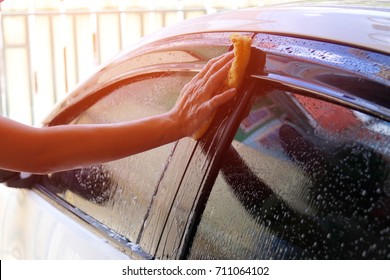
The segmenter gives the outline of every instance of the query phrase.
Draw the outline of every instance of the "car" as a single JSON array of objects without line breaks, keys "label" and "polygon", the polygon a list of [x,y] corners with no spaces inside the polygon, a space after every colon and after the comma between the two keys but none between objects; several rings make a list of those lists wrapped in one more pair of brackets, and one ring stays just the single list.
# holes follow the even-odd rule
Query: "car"
[{"label": "car", "polygon": [[83,168],[44,175],[37,175],[2,171],[1,178],[8,186],[0,189],[1,220],[0,257],[10,259],[233,259],[390,259],[390,9],[385,7],[307,5],[263,7],[217,13],[185,21],[149,36],[119,54],[79,86],[57,106],[45,120],[44,126],[109,123],[139,119],[168,111],[175,103],[183,86],[212,58],[221,55],[233,47],[229,36],[239,33],[252,38],[250,63],[236,98],[218,110],[207,133],[197,141],[189,137],[124,159]]}]

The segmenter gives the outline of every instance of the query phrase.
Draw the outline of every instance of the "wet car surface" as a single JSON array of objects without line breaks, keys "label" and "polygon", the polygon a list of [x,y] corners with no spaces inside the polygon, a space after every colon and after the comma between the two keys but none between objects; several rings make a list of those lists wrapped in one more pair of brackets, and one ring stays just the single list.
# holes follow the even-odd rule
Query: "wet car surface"
[{"label": "wet car surface", "polygon": [[[128,257],[138,259],[390,259],[390,62],[388,36],[389,9],[377,9],[326,7],[286,7],[256,9],[218,14],[187,22],[157,34],[118,56],[77,88],[46,120],[46,126],[69,124],[108,123],[132,120],[166,112],[174,105],[182,88],[208,60],[231,49],[230,35],[239,32],[252,37],[252,54],[245,81],[236,99],[219,110],[208,133],[198,141],[188,138],[127,158],[86,168],[39,176],[3,176],[10,186],[26,188],[33,190],[12,190],[14,195],[21,191],[25,198],[31,192],[59,210],[63,215],[71,217],[91,234],[114,248],[119,254],[106,254],[102,258]],[[20,244],[3,248],[3,255],[9,257],[16,250],[24,251]],[[341,19],[350,24],[335,31]],[[30,250],[19,255],[31,259]],[[40,258],[49,258],[49,254],[41,253]]]}]

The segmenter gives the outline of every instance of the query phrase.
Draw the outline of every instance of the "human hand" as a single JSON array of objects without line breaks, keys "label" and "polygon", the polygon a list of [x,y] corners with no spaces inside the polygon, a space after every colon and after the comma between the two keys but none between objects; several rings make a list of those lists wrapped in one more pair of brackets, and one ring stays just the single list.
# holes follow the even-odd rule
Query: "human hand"
[{"label": "human hand", "polygon": [[201,126],[205,122],[214,114],[217,108],[235,96],[236,92],[235,88],[230,89],[220,92],[223,90],[222,86],[224,81],[227,77],[228,72],[232,64],[234,55],[233,52],[229,52],[221,56],[210,60],[206,65],[182,90],[179,99],[174,107],[171,111],[171,117],[177,124],[183,136],[192,136]]}]

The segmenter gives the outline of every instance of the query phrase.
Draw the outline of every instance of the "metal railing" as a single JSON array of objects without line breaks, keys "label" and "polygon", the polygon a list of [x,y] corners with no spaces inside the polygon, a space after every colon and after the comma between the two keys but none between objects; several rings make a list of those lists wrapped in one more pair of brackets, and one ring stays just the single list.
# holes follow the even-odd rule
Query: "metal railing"
[{"label": "metal railing", "polygon": [[58,100],[63,98],[74,86],[93,72],[97,66],[106,61],[124,47],[138,40],[145,35],[170,24],[211,12],[205,8],[193,9],[156,10],[149,10],[141,9],[128,11],[120,10],[96,11],[52,11],[19,13],[21,12],[4,12],[0,14],[1,29],[0,38],[1,49],[0,78],[0,113],[11,118],[27,124],[38,125]]}]

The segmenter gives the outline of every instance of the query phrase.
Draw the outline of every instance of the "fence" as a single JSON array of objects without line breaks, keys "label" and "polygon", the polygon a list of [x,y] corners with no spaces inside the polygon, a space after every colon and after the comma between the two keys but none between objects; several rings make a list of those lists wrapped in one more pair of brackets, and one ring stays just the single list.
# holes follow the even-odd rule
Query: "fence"
[{"label": "fence", "polygon": [[0,35],[1,56],[0,71],[0,113],[23,123],[38,125],[58,100],[63,98],[74,86],[93,72],[99,64],[106,61],[121,49],[147,34],[164,26],[186,19],[210,13],[210,9],[205,8],[182,9],[143,9],[94,11],[90,10],[73,11],[15,12],[1,12],[0,17],[1,26]]}]

